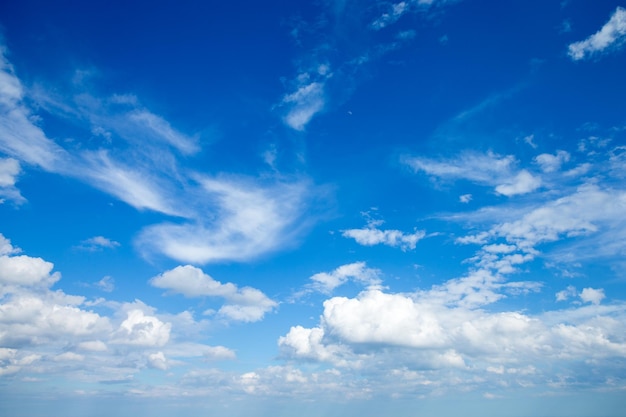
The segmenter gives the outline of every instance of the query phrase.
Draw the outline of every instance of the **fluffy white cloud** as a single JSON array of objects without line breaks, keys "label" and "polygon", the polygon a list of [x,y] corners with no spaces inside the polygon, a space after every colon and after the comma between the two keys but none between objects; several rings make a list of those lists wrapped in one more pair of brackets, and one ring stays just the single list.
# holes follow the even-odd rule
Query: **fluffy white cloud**
[{"label": "fluffy white cloud", "polygon": [[128,311],[126,320],[121,323],[114,340],[115,343],[150,347],[155,346],[163,346],[169,341],[171,328],[171,324],[163,322],[156,317],[152,316],[146,316],[142,310],[138,309]]},{"label": "fluffy white cloud", "polygon": [[163,352],[159,351],[159,352],[148,354],[148,363],[149,367],[162,370],[167,370],[169,367],[168,361]]},{"label": "fluffy white cloud", "polygon": [[403,251],[415,249],[417,242],[426,236],[425,231],[416,231],[413,233],[404,233],[398,230],[393,229],[389,230],[381,230],[376,227],[383,222],[370,222],[367,228],[342,230],[342,236],[349,238],[353,238],[358,243],[365,246],[373,246],[378,244],[382,244],[393,247],[398,247]]},{"label": "fluffy white cloud", "polygon": [[25,286],[42,285],[48,287],[60,278],[60,274],[56,273],[51,273],[54,264],[47,262],[40,258],[35,258],[23,255],[17,256],[0,256],[0,284],[9,285],[21,285]]},{"label": "fluffy white cloud", "polygon": [[597,305],[605,298],[604,289],[585,288],[580,292],[580,297],[583,302],[591,303]]},{"label": "fluffy white cloud", "polygon": [[541,180],[531,174],[526,170],[521,170],[518,174],[511,178],[504,181],[504,183],[496,186],[495,191],[506,196],[511,196],[521,194],[526,194],[535,190],[541,186]]},{"label": "fluffy white cloud", "polygon": [[[489,373],[527,375],[531,384],[543,384],[552,371],[550,366],[544,368],[543,364],[577,361],[591,357],[607,359],[623,355],[626,350],[626,340],[623,336],[624,324],[619,321],[626,316],[626,307],[622,304],[609,309],[596,305],[535,315],[525,314],[513,311],[493,312],[481,308],[447,305],[440,295],[440,287],[414,294],[396,294],[373,290],[365,291],[354,298],[334,297],[324,302],[324,311],[318,327],[308,328],[296,325],[278,341],[284,354],[293,359],[331,363],[337,366],[359,366],[366,371],[368,363],[385,363],[391,367],[408,366],[414,369],[467,369],[471,363],[471,376],[455,374],[458,383],[465,378],[476,377],[490,379]],[[448,291],[453,291],[454,286],[446,285]],[[581,373],[571,378],[585,378]]]},{"label": "fluffy white cloud", "polygon": [[574,60],[579,60],[590,57],[597,53],[605,51],[611,48],[618,48],[622,46],[626,40],[626,10],[622,7],[618,7],[611,16],[609,20],[599,31],[582,41],[573,43],[568,46],[568,54]]},{"label": "fluffy white cloud", "polygon": [[[60,277],[50,262],[20,254],[9,240],[0,235],[0,347],[0,375],[20,375],[23,380],[39,375],[54,376],[84,384],[104,381],[129,382],[146,367],[163,370],[188,365],[183,359],[195,358],[199,361],[234,359],[235,353],[224,346],[210,346],[189,341],[203,337],[206,323],[195,321],[190,311],[174,315],[156,314],[155,310],[140,301],[120,303],[99,299],[88,302],[84,297],[65,294],[62,290],[51,289]],[[254,291],[250,293],[242,289],[231,294],[234,301],[258,306],[260,297]],[[246,312],[249,317],[259,313]]]},{"label": "fluffy white cloud", "polygon": [[486,154],[471,152],[465,152],[456,158],[447,160],[437,160],[420,157],[410,157],[404,158],[403,162],[417,172],[421,171],[432,177],[447,180],[465,179],[480,184],[494,186],[497,193],[509,196],[528,193],[535,190],[541,186],[541,180],[526,170],[515,170],[516,160],[512,155],[502,156],[490,152]]},{"label": "fluffy white cloud", "polygon": [[560,150],[554,155],[545,153],[539,155],[534,158],[535,163],[539,165],[543,171],[547,173],[554,172],[559,170],[563,163],[570,161],[570,154],[565,151]]},{"label": "fluffy white cloud", "polygon": [[188,265],[176,267],[151,279],[150,284],[156,287],[165,289],[191,297],[207,296],[225,298],[226,304],[219,309],[218,313],[232,320],[249,322],[261,320],[265,314],[276,307],[277,303],[270,299],[258,289],[248,287],[238,288],[234,283],[222,283],[215,280],[198,268]]}]

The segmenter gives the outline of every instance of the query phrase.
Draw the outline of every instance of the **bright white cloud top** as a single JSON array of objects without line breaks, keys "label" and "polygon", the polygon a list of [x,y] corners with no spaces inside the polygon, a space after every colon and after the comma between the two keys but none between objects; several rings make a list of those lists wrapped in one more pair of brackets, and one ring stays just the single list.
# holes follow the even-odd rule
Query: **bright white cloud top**
[{"label": "bright white cloud top", "polygon": [[211,415],[303,416],[416,415],[619,417],[623,414],[626,383],[626,119],[624,114],[626,11],[618,2],[489,2],[418,0],[364,4],[349,2],[236,4],[207,2],[149,4],[143,0],[124,5],[74,2],[66,7],[27,0],[0,6],[0,416],[49,416],[49,409],[68,417]]}]

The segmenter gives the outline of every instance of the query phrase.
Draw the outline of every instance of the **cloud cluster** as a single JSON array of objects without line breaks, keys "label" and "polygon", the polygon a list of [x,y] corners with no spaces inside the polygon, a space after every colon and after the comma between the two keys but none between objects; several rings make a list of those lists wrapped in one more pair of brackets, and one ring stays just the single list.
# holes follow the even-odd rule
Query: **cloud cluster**
[{"label": "cloud cluster", "polygon": [[607,23],[597,32],[586,39],[578,42],[573,43],[568,46],[568,54],[571,59],[576,61],[588,58],[597,54],[612,50],[621,48],[626,41],[626,10],[622,7],[617,7]]},{"label": "cloud cluster", "polygon": [[[174,315],[157,314],[155,309],[138,300],[130,303],[119,303],[100,299],[91,301],[82,296],[70,295],[53,287],[61,278],[60,272],[53,272],[53,264],[42,259],[25,255],[0,233],[0,347],[0,376],[16,375],[23,377],[35,374],[55,375],[88,383],[96,383],[109,380],[130,382],[129,378],[147,368],[163,370],[182,365],[181,360],[197,357],[213,360],[234,359],[234,352],[222,346],[211,346],[177,339],[181,332],[198,332],[204,325],[196,320],[187,312]],[[241,305],[249,306],[264,299],[253,290],[242,289],[231,295]]]},{"label": "cloud cluster", "polygon": [[[323,301],[319,322],[313,326],[295,325],[277,341],[282,355],[289,364],[316,363],[320,369],[331,365],[343,375],[371,376],[377,382],[375,389],[398,397],[434,394],[446,390],[484,390],[493,392],[534,387],[546,391],[597,386],[597,375],[603,375],[603,389],[618,391],[626,385],[623,376],[626,351],[626,303],[613,299],[602,286],[586,284],[580,291],[574,286],[542,281],[529,274],[528,281],[520,278],[541,257],[558,270],[565,265],[575,265],[592,257],[613,262],[622,257],[626,244],[623,214],[626,210],[626,191],[609,177],[619,178],[618,171],[605,162],[616,153],[609,149],[606,155],[596,154],[597,163],[589,164],[580,178],[563,168],[573,157],[566,151],[540,154],[532,161],[550,181],[544,181],[548,192],[532,195],[522,203],[484,207],[473,212],[457,213],[444,219],[466,224],[481,231],[457,237],[456,244],[478,245],[475,255],[464,261],[469,270],[462,276],[409,292],[393,292],[380,281],[353,296],[332,296]],[[437,178],[464,179],[497,187],[507,178],[514,178],[522,171],[513,157],[467,153],[455,159],[440,161],[419,157],[407,162]],[[552,301],[535,310],[523,300],[561,285]],[[337,272],[316,274],[319,282],[340,283],[342,275]],[[510,305],[524,305],[523,310]]]},{"label": "cloud cluster", "polygon": [[222,284],[196,267],[188,265],[177,267],[152,278],[150,284],[158,288],[166,289],[174,293],[178,293],[188,297],[216,297],[223,298],[226,302],[216,313],[231,320],[249,322],[261,320],[265,314],[277,307],[277,303],[269,298],[258,289],[247,287],[239,288],[233,283]]}]

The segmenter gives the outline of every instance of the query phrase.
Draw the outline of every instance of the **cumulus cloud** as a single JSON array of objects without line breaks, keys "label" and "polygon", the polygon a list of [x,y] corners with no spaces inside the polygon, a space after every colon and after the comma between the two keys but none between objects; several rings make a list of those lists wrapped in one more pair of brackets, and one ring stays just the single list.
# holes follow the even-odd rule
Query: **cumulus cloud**
[{"label": "cumulus cloud", "polygon": [[560,150],[554,155],[545,153],[539,155],[534,158],[535,163],[537,163],[541,168],[543,172],[548,173],[557,171],[561,168],[562,164],[568,162],[570,159],[570,154],[565,151]]},{"label": "cumulus cloud", "polygon": [[617,7],[607,23],[597,32],[586,39],[578,42],[573,43],[568,46],[568,53],[571,59],[576,61],[584,59],[600,53],[621,48],[626,40],[626,10],[622,7]]},{"label": "cumulus cloud", "polygon": [[[207,324],[195,320],[190,312],[185,312],[175,315],[157,314],[155,309],[137,300],[131,303],[121,303],[100,299],[88,301],[85,297],[67,294],[53,287],[61,277],[50,262],[23,254],[0,234],[0,347],[0,375],[22,374],[24,378],[42,374],[86,382],[113,381],[129,381],[145,367],[163,370],[184,365],[180,358],[199,358],[203,360],[222,360],[235,358],[234,352],[223,346],[211,346],[190,341],[199,338]],[[258,295],[241,289],[230,295],[236,302],[258,304]]]},{"label": "cumulus cloud", "polygon": [[580,292],[580,297],[583,302],[590,303],[597,305],[601,303],[601,301],[605,298],[604,289],[585,288]]},{"label": "cumulus cloud", "polygon": [[[614,326],[626,313],[625,305],[609,309],[582,307],[576,311],[566,310],[536,315],[524,314],[512,311],[492,312],[483,308],[449,305],[439,302],[438,288],[413,294],[387,293],[377,289],[364,291],[355,298],[334,297],[325,301],[323,313],[318,327],[308,328],[295,326],[277,341],[284,354],[293,359],[330,363],[336,366],[357,366],[367,368],[365,357],[370,361],[399,369],[402,365],[417,369],[449,370],[464,369],[471,363],[472,375],[489,380],[491,374],[525,375],[528,383],[543,384],[542,379],[550,375],[550,367],[543,368],[544,363],[577,361],[591,357],[606,359],[623,355],[626,350],[626,340],[619,334],[624,330],[622,325]],[[458,384],[464,377],[460,374],[455,374]],[[585,378],[582,373],[572,378]],[[492,364],[504,364],[497,368]]]},{"label": "cumulus cloud", "polygon": [[463,179],[484,185],[493,186],[497,193],[507,196],[530,193],[541,186],[541,180],[526,170],[515,170],[516,160],[512,155],[502,156],[492,153],[482,154],[474,152],[466,152],[455,158],[446,160],[438,160],[421,157],[407,157],[402,161],[409,166],[416,172],[423,172],[432,177],[447,180],[458,180]]},{"label": "cumulus cloud", "polygon": [[410,250],[414,250],[418,241],[425,237],[426,233],[423,231],[416,231],[413,233],[404,233],[398,230],[393,229],[389,230],[383,230],[376,228],[383,223],[379,221],[368,222],[368,227],[357,229],[342,230],[342,236],[353,239],[361,245],[368,246],[372,246],[382,244],[393,247],[397,247],[404,251]]},{"label": "cumulus cloud", "polygon": [[188,265],[176,267],[151,279],[150,284],[158,288],[166,289],[174,293],[179,293],[188,297],[199,297],[203,296],[224,298],[226,302],[217,313],[231,320],[250,322],[261,320],[266,313],[273,310],[277,306],[276,302],[270,299],[258,289],[248,287],[238,288],[234,283],[222,283],[215,280],[198,268]]},{"label": "cumulus cloud", "polygon": [[498,193],[506,196],[510,196],[529,193],[535,190],[541,186],[541,180],[531,174],[526,170],[522,170],[512,178],[505,180],[503,184],[497,185],[495,189]]}]

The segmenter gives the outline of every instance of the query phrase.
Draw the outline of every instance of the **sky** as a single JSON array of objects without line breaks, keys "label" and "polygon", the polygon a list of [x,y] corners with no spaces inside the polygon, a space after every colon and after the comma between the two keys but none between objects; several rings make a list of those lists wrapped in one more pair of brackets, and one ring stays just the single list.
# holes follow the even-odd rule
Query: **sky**
[{"label": "sky", "polygon": [[0,414],[17,417],[138,416],[394,416],[623,417],[626,394],[626,3],[603,0],[435,0],[373,1],[339,0],[246,2],[186,1],[0,1]]}]

